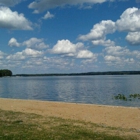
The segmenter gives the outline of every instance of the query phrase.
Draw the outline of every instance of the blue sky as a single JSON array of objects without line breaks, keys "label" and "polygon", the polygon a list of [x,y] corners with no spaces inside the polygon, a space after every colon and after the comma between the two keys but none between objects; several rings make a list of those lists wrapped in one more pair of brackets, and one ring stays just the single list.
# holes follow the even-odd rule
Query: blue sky
[{"label": "blue sky", "polygon": [[0,69],[10,69],[14,74],[25,73],[67,73],[80,72],[105,71],[140,70],[140,0],[58,0],[60,1],[52,0],[0,0]]}]

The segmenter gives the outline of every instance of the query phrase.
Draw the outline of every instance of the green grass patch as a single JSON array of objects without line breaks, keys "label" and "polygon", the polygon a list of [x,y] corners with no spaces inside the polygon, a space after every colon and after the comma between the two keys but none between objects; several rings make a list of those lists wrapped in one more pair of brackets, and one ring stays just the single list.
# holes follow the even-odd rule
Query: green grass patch
[{"label": "green grass patch", "polygon": [[85,122],[65,119],[52,117],[44,117],[39,115],[33,114],[20,113],[18,112],[6,111],[0,110],[0,140],[135,140],[138,138],[137,135],[130,134],[130,131],[124,129],[122,134],[122,128],[121,130],[118,128],[104,127],[101,125]]}]

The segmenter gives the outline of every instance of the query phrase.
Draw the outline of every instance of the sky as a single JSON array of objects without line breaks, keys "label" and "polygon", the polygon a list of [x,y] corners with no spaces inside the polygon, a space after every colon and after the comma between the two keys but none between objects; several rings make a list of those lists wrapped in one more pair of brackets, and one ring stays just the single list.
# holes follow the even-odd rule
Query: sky
[{"label": "sky", "polygon": [[140,0],[0,0],[0,69],[10,69],[15,74],[24,74],[59,73],[77,73],[86,72],[109,71],[135,71],[140,70]]}]

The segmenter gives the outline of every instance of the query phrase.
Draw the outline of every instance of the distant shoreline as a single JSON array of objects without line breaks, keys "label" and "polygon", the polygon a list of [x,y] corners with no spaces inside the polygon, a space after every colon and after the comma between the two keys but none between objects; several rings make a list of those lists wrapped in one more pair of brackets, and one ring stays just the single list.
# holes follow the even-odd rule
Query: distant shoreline
[{"label": "distant shoreline", "polygon": [[86,76],[90,75],[88,76],[93,75],[140,75],[140,71],[108,71],[106,72],[91,72],[77,73],[50,73],[46,74],[48,73],[44,74],[16,74],[11,76],[26,76],[24,77],[33,76]]}]

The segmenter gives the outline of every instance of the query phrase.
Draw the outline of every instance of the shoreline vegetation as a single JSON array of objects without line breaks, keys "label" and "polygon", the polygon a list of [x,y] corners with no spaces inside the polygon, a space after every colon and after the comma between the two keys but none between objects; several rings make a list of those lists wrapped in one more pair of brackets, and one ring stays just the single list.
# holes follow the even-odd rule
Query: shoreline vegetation
[{"label": "shoreline vegetation", "polygon": [[41,74],[16,74],[12,76],[26,76],[24,77],[31,76],[82,76],[86,75],[84,76],[88,75],[86,76],[91,75],[140,75],[140,71],[110,71],[106,72],[91,72],[77,73],[55,73]]},{"label": "shoreline vegetation", "polygon": [[75,73],[52,73],[36,74],[13,74],[11,70],[5,69],[1,69],[0,72],[0,77],[15,76],[13,77],[20,76],[26,77],[31,76],[84,76],[88,75],[86,76],[95,75],[140,75],[140,71],[114,71],[98,72],[91,72]]},{"label": "shoreline vegetation", "polygon": [[126,101],[131,101],[135,99],[140,99],[140,94],[135,94],[137,93],[133,94],[130,94],[128,97],[123,94],[119,94],[113,97],[115,98],[113,99]]},{"label": "shoreline vegetation", "polygon": [[12,71],[7,69],[2,69],[4,70],[0,70],[0,77],[11,76],[12,76]]},{"label": "shoreline vegetation", "polygon": [[61,140],[65,139],[70,140],[88,140],[92,139],[97,140],[101,139],[102,140],[140,140],[140,108],[121,107],[113,106],[93,105],[85,104],[67,103],[59,102],[37,101],[30,100],[8,99],[0,98],[0,139],[8,140],[9,139],[38,139]]}]

